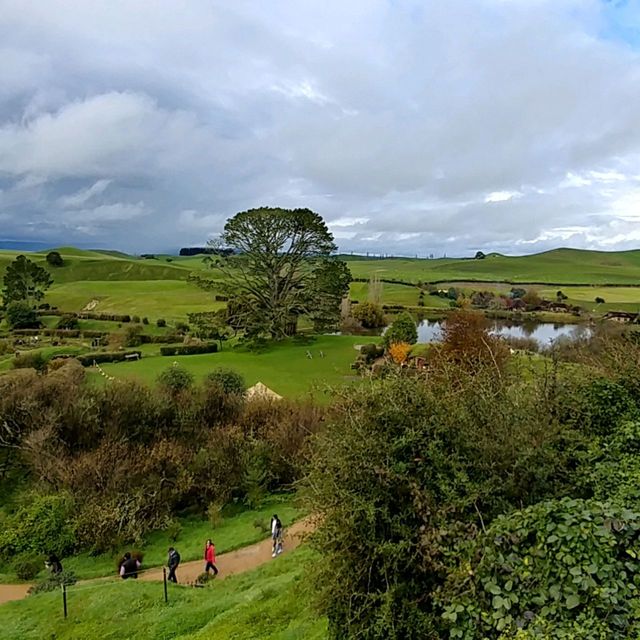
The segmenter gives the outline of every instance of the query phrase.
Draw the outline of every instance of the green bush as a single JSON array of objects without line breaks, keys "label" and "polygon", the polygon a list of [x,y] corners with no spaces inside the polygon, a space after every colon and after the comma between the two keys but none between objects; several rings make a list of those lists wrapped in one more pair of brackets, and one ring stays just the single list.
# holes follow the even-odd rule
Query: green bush
[{"label": "green bush", "polygon": [[158,318],[156,322],[157,326],[161,328],[164,327],[166,327],[166,320],[162,318]]},{"label": "green bush", "polygon": [[46,256],[46,262],[50,265],[56,267],[61,267],[65,264],[61,255],[58,251],[50,251]]},{"label": "green bush", "polygon": [[140,317],[136,315],[133,315],[131,319],[132,322],[135,323],[140,323]]},{"label": "green bush", "polygon": [[387,349],[391,344],[398,343],[416,344],[418,336],[415,320],[407,311],[398,316],[384,334],[384,342]]},{"label": "green bush", "polygon": [[16,512],[6,517],[0,535],[0,556],[6,558],[25,553],[37,554],[48,553],[54,553],[60,557],[64,556],[73,549],[76,541],[73,523],[73,501],[67,494],[58,495],[32,495],[27,503]]},{"label": "green bush", "polygon": [[171,366],[163,371],[158,377],[158,383],[167,390],[173,393],[178,393],[189,389],[193,384],[194,378],[193,374],[184,368],[179,366]]},{"label": "green bush", "polygon": [[372,364],[376,360],[384,355],[384,349],[382,346],[375,343],[371,343],[361,346],[360,353],[362,358],[366,364]]},{"label": "green bush", "polygon": [[6,317],[9,327],[13,329],[32,328],[38,327],[39,323],[35,309],[26,301],[14,301],[7,305],[6,312]]},{"label": "green bush", "polygon": [[149,319],[147,317],[143,317],[142,320],[142,324],[147,325],[149,325]]},{"label": "green bush", "polygon": [[162,356],[195,355],[199,354],[216,353],[218,349],[217,343],[205,343],[207,344],[183,345],[177,345],[162,347],[159,349]]},{"label": "green bush", "polygon": [[99,364],[124,361],[134,358],[127,358],[127,356],[137,355],[140,359],[143,354],[139,351],[123,351],[121,352],[97,352],[76,356],[77,359],[84,367],[91,366],[95,363]]},{"label": "green bush", "polygon": [[32,595],[59,590],[63,585],[68,586],[75,584],[77,581],[74,571],[64,570],[60,573],[56,574],[50,574],[43,580],[32,586],[29,590],[29,595]]},{"label": "green bush", "polygon": [[31,368],[42,372],[47,366],[47,359],[40,350],[21,352],[19,355],[15,356],[12,362],[12,366],[14,369]]},{"label": "green bush", "polygon": [[124,347],[133,347],[138,346],[142,344],[142,340],[141,335],[144,328],[138,324],[134,324],[126,327],[124,331]]},{"label": "green bush", "polygon": [[369,302],[363,302],[353,307],[352,315],[364,328],[373,329],[383,327],[385,324],[385,319],[383,309],[377,304]]},{"label": "green bush", "polygon": [[609,379],[601,378],[592,382],[583,392],[582,396],[584,400],[584,423],[589,430],[597,434],[604,435],[610,434],[621,421],[640,416],[638,408],[628,390],[621,384]]},{"label": "green bush", "polygon": [[11,562],[11,567],[18,579],[26,581],[32,581],[40,572],[44,566],[44,562],[43,557],[36,554],[27,552],[15,556]]},{"label": "green bush", "polygon": [[246,390],[246,383],[244,377],[234,370],[225,368],[218,368],[207,375],[206,380],[210,383],[217,384],[227,393],[232,393],[242,395]]},{"label": "green bush", "polygon": [[[444,617],[449,627],[449,637],[467,639],[513,637],[519,629],[526,631],[528,638],[544,638],[553,629],[553,638],[609,638],[615,640],[639,636],[640,622],[634,615],[640,605],[636,581],[640,570],[640,514],[604,503],[564,498],[560,500],[544,502],[496,519],[487,532],[477,538],[461,556],[462,560],[456,572],[451,575],[448,587]],[[587,635],[574,636],[576,627],[588,631]]]},{"label": "green bush", "polygon": [[56,326],[57,329],[71,330],[75,330],[79,329],[79,322],[76,316],[71,314],[66,314],[61,316]]}]

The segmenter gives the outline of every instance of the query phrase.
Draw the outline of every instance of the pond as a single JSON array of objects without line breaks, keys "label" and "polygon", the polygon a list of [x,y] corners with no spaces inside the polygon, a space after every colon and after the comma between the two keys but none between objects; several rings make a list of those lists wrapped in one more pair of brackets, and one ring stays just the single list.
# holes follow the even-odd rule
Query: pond
[{"label": "pond", "polygon": [[[523,338],[532,338],[541,346],[546,346],[553,342],[560,337],[578,338],[583,335],[585,331],[589,331],[587,326],[576,324],[560,324],[544,322],[534,322],[516,323],[499,320],[490,320],[491,332],[499,336]],[[442,321],[429,321],[425,320],[418,324],[418,343],[438,342],[441,338]]]}]

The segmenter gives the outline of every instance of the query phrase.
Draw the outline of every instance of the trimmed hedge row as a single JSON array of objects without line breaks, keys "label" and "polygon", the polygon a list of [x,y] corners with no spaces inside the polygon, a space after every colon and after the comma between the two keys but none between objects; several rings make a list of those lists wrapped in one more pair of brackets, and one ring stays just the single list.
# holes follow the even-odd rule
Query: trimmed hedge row
[{"label": "trimmed hedge row", "polygon": [[[380,278],[379,282],[390,284],[394,284],[412,287],[416,289],[419,285],[415,282],[405,281],[400,279],[386,278]],[[351,279],[352,282],[370,282],[369,278],[356,277]]]},{"label": "trimmed hedge row", "polygon": [[125,361],[133,358],[126,357],[137,355],[138,359],[142,357],[142,353],[139,351],[124,351],[122,352],[99,352],[73,356],[85,367],[91,366],[95,363],[99,364]]},{"label": "trimmed hedge row", "polygon": [[199,354],[216,353],[218,349],[218,345],[215,343],[207,343],[209,344],[187,345],[178,345],[163,347],[160,348],[160,352],[162,356],[194,355]]},{"label": "trimmed hedge row", "polygon": [[138,336],[141,344],[169,344],[177,342],[175,341],[179,341],[184,337],[174,334],[168,333],[164,335],[153,335],[141,334]]},{"label": "trimmed hedge row", "polygon": [[39,316],[65,316],[74,317],[80,319],[86,319],[118,322],[125,323],[131,322],[131,316],[128,314],[105,314],[107,313],[73,312],[64,311],[57,309],[39,309],[35,312]]}]

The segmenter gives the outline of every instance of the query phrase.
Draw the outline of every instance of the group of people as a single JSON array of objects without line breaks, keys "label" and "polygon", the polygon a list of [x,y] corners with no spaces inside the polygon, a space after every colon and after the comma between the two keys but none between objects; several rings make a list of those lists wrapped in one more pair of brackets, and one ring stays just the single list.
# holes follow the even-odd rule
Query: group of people
[{"label": "group of people", "polygon": [[[141,563],[140,559],[132,556],[130,552],[126,552],[119,566],[119,575],[124,579],[137,578]],[[281,521],[275,513],[271,519],[272,558],[283,552],[283,529]],[[205,564],[204,571],[208,576],[212,570],[214,576],[218,575],[219,571],[216,565],[216,558],[215,547],[212,540],[207,539],[204,550],[204,558]],[[178,582],[176,572],[179,566],[181,559],[179,552],[173,547],[168,548],[168,558],[167,562],[168,572],[168,580],[174,583]]]}]

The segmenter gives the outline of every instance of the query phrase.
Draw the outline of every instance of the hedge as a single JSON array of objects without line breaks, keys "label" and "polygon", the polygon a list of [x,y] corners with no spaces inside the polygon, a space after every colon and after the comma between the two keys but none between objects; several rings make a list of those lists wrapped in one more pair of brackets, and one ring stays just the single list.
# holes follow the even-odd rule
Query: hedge
[{"label": "hedge", "polygon": [[91,366],[95,363],[98,364],[116,362],[126,361],[128,356],[137,355],[140,359],[143,354],[139,351],[125,351],[121,352],[98,352],[75,356],[84,367]]},{"label": "hedge", "polygon": [[169,344],[174,343],[182,339],[182,336],[179,336],[174,333],[168,333],[164,335],[153,335],[141,334],[138,336],[141,344]]},{"label": "hedge", "polygon": [[194,355],[199,354],[216,353],[218,349],[218,345],[215,343],[206,343],[208,344],[188,345],[178,345],[163,347],[160,348],[160,352],[162,356]]},{"label": "hedge", "polygon": [[128,314],[116,314],[94,313],[90,313],[82,312],[76,315],[81,319],[89,319],[107,321],[112,321],[116,322],[127,323],[131,322],[131,316]]},{"label": "hedge", "polygon": [[75,330],[63,329],[17,329],[12,331],[12,334],[18,336],[35,336],[39,335],[72,338],[84,337],[91,338],[103,337],[110,334],[107,332],[92,330],[85,330],[85,331],[74,329]]}]

